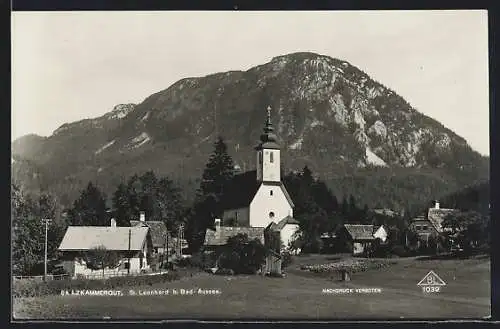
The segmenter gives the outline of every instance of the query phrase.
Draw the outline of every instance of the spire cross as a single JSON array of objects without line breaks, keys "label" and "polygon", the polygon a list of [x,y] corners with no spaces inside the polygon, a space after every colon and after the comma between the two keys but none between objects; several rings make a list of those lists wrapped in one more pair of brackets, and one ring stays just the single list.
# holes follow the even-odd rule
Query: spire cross
[{"label": "spire cross", "polygon": [[267,123],[268,125],[271,124],[271,108],[269,105],[267,108]]}]

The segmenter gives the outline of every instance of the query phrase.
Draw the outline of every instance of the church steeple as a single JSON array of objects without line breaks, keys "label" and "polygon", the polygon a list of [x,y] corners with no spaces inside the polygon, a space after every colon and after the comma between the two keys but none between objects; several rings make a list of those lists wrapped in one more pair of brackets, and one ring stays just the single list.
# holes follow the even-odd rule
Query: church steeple
[{"label": "church steeple", "polygon": [[267,181],[280,182],[280,147],[277,136],[274,132],[274,128],[271,121],[271,107],[268,105],[267,112],[267,116],[264,129],[260,137],[260,143],[256,146],[257,156],[257,180],[262,181]]},{"label": "church steeple", "polygon": [[280,149],[280,145],[279,144],[277,135],[274,132],[274,128],[271,121],[271,108],[272,107],[268,106],[267,111],[267,116],[265,126],[263,130],[263,132],[260,137],[260,142],[256,149],[261,149],[265,148],[270,149]]}]

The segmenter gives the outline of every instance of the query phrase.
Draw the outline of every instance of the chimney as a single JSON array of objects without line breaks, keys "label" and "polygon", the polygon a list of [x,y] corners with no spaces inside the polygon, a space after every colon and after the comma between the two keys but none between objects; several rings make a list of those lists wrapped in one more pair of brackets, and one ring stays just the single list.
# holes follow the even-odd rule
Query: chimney
[{"label": "chimney", "polygon": [[436,200],[435,203],[435,209],[440,209],[440,206],[439,201]]},{"label": "chimney", "polygon": [[116,220],[113,218],[111,218],[110,223],[111,228],[112,227],[116,227]]},{"label": "chimney", "polygon": [[215,221],[215,225],[216,229],[220,227],[221,227],[221,220],[220,218],[216,218]]},{"label": "chimney", "polygon": [[140,211],[140,218],[139,218],[141,222],[145,222],[145,213],[144,211]]}]

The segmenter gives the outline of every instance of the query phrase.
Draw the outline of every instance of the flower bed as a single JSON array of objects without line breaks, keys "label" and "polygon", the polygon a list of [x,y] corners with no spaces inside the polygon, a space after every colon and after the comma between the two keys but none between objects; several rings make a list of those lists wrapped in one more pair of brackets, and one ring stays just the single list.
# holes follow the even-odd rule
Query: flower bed
[{"label": "flower bed", "polygon": [[390,261],[372,260],[345,260],[343,261],[326,264],[302,265],[301,270],[309,271],[314,273],[323,274],[335,273],[339,272],[346,271],[350,273],[363,272],[368,270],[385,268],[395,263]]}]

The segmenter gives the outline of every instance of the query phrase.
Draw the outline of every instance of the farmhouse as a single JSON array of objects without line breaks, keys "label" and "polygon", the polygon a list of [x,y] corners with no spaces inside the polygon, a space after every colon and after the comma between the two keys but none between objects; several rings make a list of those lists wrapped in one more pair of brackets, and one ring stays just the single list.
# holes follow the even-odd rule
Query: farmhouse
[{"label": "farmhouse", "polygon": [[111,226],[107,227],[97,226],[69,226],[58,249],[63,255],[63,264],[64,268],[72,277],[94,275],[102,274],[102,270],[93,268],[86,260],[86,255],[97,248],[102,248],[108,251],[118,252],[119,258],[117,264],[111,268],[105,269],[106,275],[125,273],[133,273],[148,269],[153,247],[149,227],[143,227],[139,226],[131,227],[117,227],[115,221],[111,219]]},{"label": "farmhouse", "polygon": [[163,221],[146,221],[144,212],[140,212],[140,220],[130,220],[130,227],[148,227],[151,235],[153,249],[153,253],[157,254],[161,254],[167,251],[167,244],[170,251],[175,246],[175,242],[168,231],[166,226]]},{"label": "farmhouse", "polygon": [[354,255],[361,255],[366,252],[368,247],[372,244],[375,239],[380,238],[381,242],[385,242],[387,238],[387,230],[382,226],[378,227],[374,227],[374,225],[352,224],[344,224],[338,231],[336,235],[340,246],[340,250],[351,253]]},{"label": "farmhouse", "polygon": [[418,246],[423,244],[427,245],[431,237],[435,238],[439,235],[445,232],[449,232],[450,230],[442,227],[442,223],[447,216],[451,214],[455,214],[460,211],[456,209],[452,209],[440,208],[440,204],[437,200],[434,207],[428,209],[427,216],[419,216],[413,219],[410,224],[410,229],[414,231],[418,236]]},{"label": "farmhouse", "polygon": [[[239,231],[233,227],[243,228],[259,228],[261,232],[272,223],[276,223],[275,229],[280,229],[280,237],[284,245],[288,246],[293,234],[298,230],[298,222],[293,219],[293,211],[294,203],[281,180],[280,155],[280,146],[271,121],[270,107],[268,107],[267,119],[263,133],[260,137],[260,142],[255,148],[257,169],[236,175],[226,186],[225,192],[221,202],[223,207],[223,214],[220,220],[220,225],[215,228],[222,232],[219,236],[227,239],[231,231],[236,235]],[[206,233],[208,237],[207,243],[211,240],[212,230],[208,229]],[[234,229],[227,229],[228,225]]]}]

